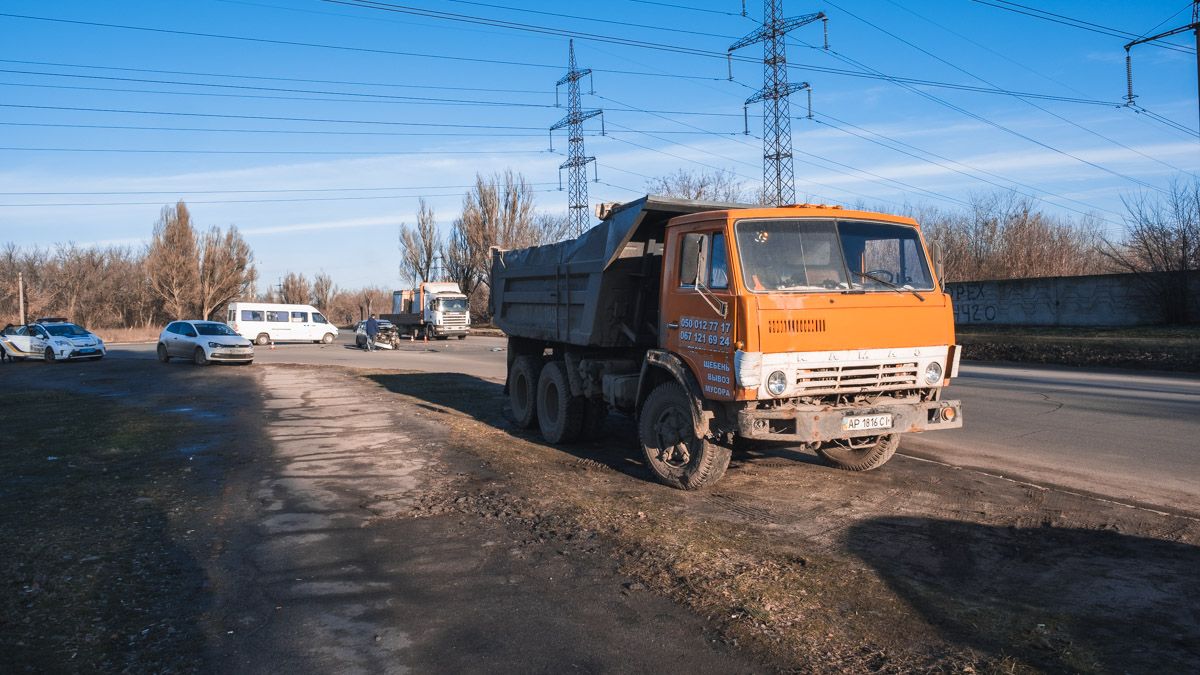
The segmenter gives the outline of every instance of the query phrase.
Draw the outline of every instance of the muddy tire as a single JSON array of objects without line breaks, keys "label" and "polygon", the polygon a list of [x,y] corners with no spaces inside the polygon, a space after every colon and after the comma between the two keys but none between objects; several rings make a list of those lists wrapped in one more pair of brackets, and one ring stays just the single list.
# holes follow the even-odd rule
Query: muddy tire
[{"label": "muddy tire", "polygon": [[193,362],[198,366],[205,366],[209,365],[209,361],[207,358],[203,349],[197,346],[193,354]]},{"label": "muddy tire", "polygon": [[585,399],[572,395],[565,367],[562,362],[550,362],[543,367],[538,379],[536,401],[538,426],[544,439],[553,444],[568,443],[578,438],[582,427]]},{"label": "muddy tire", "polygon": [[541,358],[529,355],[515,357],[509,373],[508,384],[510,403],[515,421],[518,427],[528,429],[534,428],[537,424],[537,395],[538,383],[543,363]]},{"label": "muddy tire", "polygon": [[159,343],[156,350],[158,360],[163,363],[168,363],[171,359],[164,344]]},{"label": "muddy tire", "polygon": [[819,456],[836,468],[851,471],[867,471],[875,469],[886,463],[893,455],[898,447],[900,434],[886,435],[829,442],[817,447],[816,451]]},{"label": "muddy tire", "polygon": [[257,335],[255,343],[260,346],[264,346],[270,343],[270,338],[268,334],[264,333]]},{"label": "muddy tire", "polygon": [[592,399],[585,399],[581,436],[585,440],[592,440],[601,435],[608,417],[608,405],[604,401]]},{"label": "muddy tire", "polygon": [[731,450],[696,436],[693,424],[690,400],[681,385],[674,381],[661,384],[650,393],[641,409],[638,427],[641,446],[648,465],[657,478],[665,484],[679,489],[694,490],[712,485],[724,475],[730,461]]}]

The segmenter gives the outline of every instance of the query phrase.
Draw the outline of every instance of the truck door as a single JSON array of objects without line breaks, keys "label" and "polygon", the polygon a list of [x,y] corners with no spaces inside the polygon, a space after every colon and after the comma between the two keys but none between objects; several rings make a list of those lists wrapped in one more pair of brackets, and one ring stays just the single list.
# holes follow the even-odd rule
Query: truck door
[{"label": "truck door", "polygon": [[682,357],[688,362],[707,398],[732,400],[734,396],[732,370],[734,307],[732,301],[728,251],[724,230],[712,224],[703,224],[680,234],[670,246],[673,256],[666,263],[660,333],[665,348]]}]

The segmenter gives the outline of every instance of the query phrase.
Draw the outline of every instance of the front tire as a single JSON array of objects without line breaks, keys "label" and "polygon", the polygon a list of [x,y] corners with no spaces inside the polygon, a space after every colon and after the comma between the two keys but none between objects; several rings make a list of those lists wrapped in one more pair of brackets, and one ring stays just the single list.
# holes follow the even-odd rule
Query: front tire
[{"label": "front tire", "polygon": [[875,469],[886,463],[893,455],[898,447],[901,434],[890,434],[879,436],[839,440],[823,444],[816,449],[817,454],[836,468],[851,471],[867,471]]},{"label": "front tire", "polygon": [[465,335],[458,335],[457,338],[459,340],[465,340],[467,336],[467,335],[463,334]]},{"label": "front tire", "polygon": [[267,333],[263,333],[256,336],[255,343],[260,346],[264,346],[270,344],[270,337]]},{"label": "front tire", "polygon": [[537,392],[537,419],[539,428],[544,439],[553,444],[569,443],[578,437],[582,427],[584,404],[584,398],[571,395],[569,382],[564,364],[558,361],[545,364],[538,379]]},{"label": "front tire", "polygon": [[209,361],[202,347],[197,347],[194,352],[193,359],[196,366],[208,366]]},{"label": "front tire", "polygon": [[542,360],[538,357],[527,355],[515,357],[510,370],[508,384],[510,402],[515,422],[519,428],[531,429],[537,425],[537,393],[539,378],[543,364]]},{"label": "front tire", "polygon": [[162,363],[168,363],[171,358],[168,353],[165,345],[160,343],[157,347],[157,354],[158,360]]},{"label": "front tire", "polygon": [[331,333],[327,333],[322,336],[321,343],[326,344],[332,344],[334,340],[334,335]]},{"label": "front tire", "polygon": [[47,347],[44,353],[44,359],[45,363],[51,364],[56,362],[57,358],[52,348]]},{"label": "front tire", "polygon": [[639,419],[639,437],[648,465],[657,478],[665,484],[679,489],[694,490],[712,485],[722,477],[727,469],[732,454],[729,449],[696,436],[692,416],[690,399],[680,384],[672,381],[661,384],[650,393],[642,407]]}]

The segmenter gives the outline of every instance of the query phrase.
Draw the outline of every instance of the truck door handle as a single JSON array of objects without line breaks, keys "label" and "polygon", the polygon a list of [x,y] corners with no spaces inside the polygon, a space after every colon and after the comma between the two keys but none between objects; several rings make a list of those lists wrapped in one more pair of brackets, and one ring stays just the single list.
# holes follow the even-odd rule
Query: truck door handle
[{"label": "truck door handle", "polygon": [[669,329],[678,329],[679,325],[678,323],[674,322],[670,322],[665,326]]}]

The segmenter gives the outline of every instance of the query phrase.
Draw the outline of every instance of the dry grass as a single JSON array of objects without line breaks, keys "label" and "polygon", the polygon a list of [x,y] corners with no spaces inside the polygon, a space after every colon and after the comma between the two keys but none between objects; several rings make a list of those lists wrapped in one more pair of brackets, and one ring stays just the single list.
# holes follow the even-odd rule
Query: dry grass
[{"label": "dry grass", "polygon": [[94,332],[108,344],[120,343],[131,343],[152,342],[156,340],[162,331],[163,326],[151,326],[147,327],[94,329]]}]

